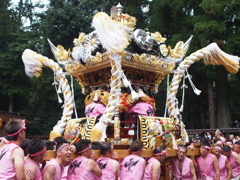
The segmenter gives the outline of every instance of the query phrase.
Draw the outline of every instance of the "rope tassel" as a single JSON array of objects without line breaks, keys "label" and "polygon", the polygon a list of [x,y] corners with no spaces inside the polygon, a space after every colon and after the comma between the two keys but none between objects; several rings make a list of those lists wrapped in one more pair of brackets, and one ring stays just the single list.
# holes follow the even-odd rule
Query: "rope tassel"
[{"label": "rope tassel", "polygon": [[96,91],[95,92],[94,96],[93,101],[96,102],[98,101],[98,90]]},{"label": "rope tassel", "polygon": [[[189,74],[187,70],[186,69],[187,76],[186,76],[188,79],[193,90],[196,95],[200,95],[201,94],[201,90],[197,89],[193,82],[192,83],[192,78],[190,74]],[[185,81],[185,80],[184,79],[184,81]]]}]

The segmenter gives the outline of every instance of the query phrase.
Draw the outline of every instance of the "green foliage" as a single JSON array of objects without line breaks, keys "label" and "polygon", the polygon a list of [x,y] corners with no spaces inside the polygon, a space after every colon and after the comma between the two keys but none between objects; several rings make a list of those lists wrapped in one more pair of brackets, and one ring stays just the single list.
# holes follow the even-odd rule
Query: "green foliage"
[{"label": "green foliage", "polygon": [[[204,47],[212,42],[216,42],[224,51],[237,55],[239,54],[239,49],[237,43],[239,43],[240,38],[239,31],[239,8],[240,2],[233,0],[229,1],[219,0],[199,0],[195,1],[179,0],[174,0],[170,2],[166,0],[152,0],[150,7],[149,16],[150,22],[149,27],[151,31],[160,31],[164,36],[168,38],[168,43],[173,47],[176,42],[180,40],[186,40],[186,38],[192,34],[194,35],[189,52],[192,52]],[[228,82],[223,82],[228,80],[222,76],[226,76],[227,75],[218,74],[218,68],[214,67],[206,67],[198,63],[192,66],[189,71],[197,85],[197,87],[203,91],[200,97],[194,96],[189,87],[187,90],[185,104],[184,120],[192,128],[209,127],[209,123],[205,119],[209,119],[208,112],[208,105],[207,84],[208,80],[213,81],[214,87],[214,93],[216,109],[219,126],[228,126],[222,122],[226,120],[230,123],[231,119],[226,116],[222,116],[218,109],[222,105],[225,109],[224,113],[226,114],[231,110],[231,115],[236,116],[238,101],[233,97],[238,97],[237,88],[233,88],[238,86],[239,82],[236,78],[236,76],[228,75],[230,77]],[[231,89],[231,99],[230,99],[232,111],[228,106],[229,99],[226,103],[223,99],[227,99],[230,94],[228,90],[228,83],[230,83]],[[219,95],[219,89],[226,89],[226,94]],[[221,88],[219,82],[225,85]]]},{"label": "green foliage", "polygon": [[[92,19],[94,14],[99,11],[109,11],[108,7],[109,7],[108,1],[92,0],[91,1],[85,0],[78,1],[74,0],[68,1],[59,0],[55,0],[50,2],[50,7],[44,16],[42,16],[42,20],[41,25],[42,35],[44,39],[49,38],[55,44],[63,44],[67,48],[71,48],[73,43],[74,38],[78,37],[79,32],[83,32],[88,33],[92,31],[91,24]],[[45,47],[49,49],[48,46]]]}]

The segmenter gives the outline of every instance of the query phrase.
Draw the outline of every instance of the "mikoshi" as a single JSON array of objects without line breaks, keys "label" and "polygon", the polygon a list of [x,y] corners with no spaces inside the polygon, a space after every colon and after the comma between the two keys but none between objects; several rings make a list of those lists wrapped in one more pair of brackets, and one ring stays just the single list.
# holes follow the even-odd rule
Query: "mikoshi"
[{"label": "mikoshi", "polygon": [[[61,44],[56,46],[48,39],[49,44],[56,61],[48,58],[29,49],[25,50],[22,55],[26,74],[31,77],[40,77],[43,67],[48,67],[54,71],[54,83],[56,87],[59,103],[63,102],[58,94],[62,93],[64,98],[62,116],[50,133],[49,139],[52,140],[56,137],[63,136],[72,143],[84,139],[89,139],[94,142],[106,141],[110,141],[114,143],[114,148],[121,158],[129,154],[128,150],[126,150],[133,139],[140,139],[144,145],[143,157],[150,157],[154,147],[161,146],[167,148],[167,156],[172,156],[176,155],[176,148],[178,144],[186,144],[188,141],[188,135],[181,117],[181,113],[183,110],[183,103],[179,108],[177,94],[181,81],[185,82],[185,77],[189,80],[195,93],[198,95],[202,92],[197,89],[191,81],[191,77],[188,73],[188,68],[193,64],[202,59],[206,65],[222,65],[231,73],[237,73],[239,69],[239,57],[227,54],[220,49],[216,43],[212,43],[205,47],[185,57],[187,51],[192,40],[192,36],[185,42],[181,41],[176,43],[175,47],[173,48],[166,44],[166,38],[162,37],[161,32],[147,32],[141,29],[135,29],[136,18],[124,13],[122,6],[118,5],[117,7],[112,7],[110,16],[104,12],[99,12],[94,15],[92,22],[95,31],[88,34],[81,32],[78,37],[73,40],[74,46],[72,50],[65,50]],[[152,93],[158,94],[158,86],[167,75],[168,83],[166,107],[169,117],[155,117],[156,108],[155,99],[151,97]],[[73,84],[69,85],[67,76],[75,79],[81,87],[82,93],[86,95],[85,102],[85,117],[78,118],[75,111],[75,118],[71,118],[76,109],[74,98],[74,93]],[[199,155],[199,149],[189,150],[188,155]],[[54,156],[54,152],[48,152],[47,158]],[[169,82],[169,74],[174,73],[171,82]]]}]

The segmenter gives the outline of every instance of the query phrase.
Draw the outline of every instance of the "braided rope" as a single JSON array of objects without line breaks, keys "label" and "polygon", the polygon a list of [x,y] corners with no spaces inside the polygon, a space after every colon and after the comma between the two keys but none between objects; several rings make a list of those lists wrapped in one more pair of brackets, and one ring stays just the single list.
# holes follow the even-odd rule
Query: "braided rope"
[{"label": "braided rope", "polygon": [[224,52],[218,47],[216,43],[213,43],[193,53],[189,56],[184,59],[179,65],[177,69],[174,74],[170,87],[167,100],[168,106],[168,111],[170,118],[174,118],[178,121],[179,121],[178,116],[180,113],[178,107],[178,102],[176,96],[180,83],[185,71],[193,64],[203,58],[205,64],[222,65],[230,72],[233,73],[237,73],[239,68],[239,57],[231,55],[228,54]]},{"label": "braided rope", "polygon": [[55,125],[53,129],[57,134],[62,135],[65,129],[66,123],[67,125],[67,120],[71,119],[73,112],[73,98],[68,81],[62,69],[57,63],[52,60],[37,53],[31,50],[27,49],[23,52],[22,58],[25,66],[25,71],[27,75],[32,76],[40,76],[42,68],[45,66],[45,67],[49,67],[54,73],[61,89],[63,94],[64,100],[64,106],[62,115],[61,120],[60,119],[56,125]]}]

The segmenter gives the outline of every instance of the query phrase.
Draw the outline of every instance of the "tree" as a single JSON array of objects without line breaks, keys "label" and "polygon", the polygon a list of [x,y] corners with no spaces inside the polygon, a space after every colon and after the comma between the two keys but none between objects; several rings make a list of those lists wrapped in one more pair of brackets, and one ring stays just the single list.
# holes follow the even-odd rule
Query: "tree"
[{"label": "tree", "polygon": [[[172,47],[178,40],[186,40],[189,35],[193,34],[194,36],[189,52],[193,52],[213,42],[217,42],[218,44],[224,51],[235,54],[239,54],[239,50],[236,49],[239,38],[238,31],[239,33],[239,13],[237,10],[239,6],[239,2],[237,1],[209,0],[185,1],[187,0],[174,0],[169,3],[169,1],[163,0],[153,0],[150,5],[149,18],[150,20],[149,27],[151,31],[160,31],[164,36],[168,38],[168,42]],[[231,97],[229,94],[229,78],[236,79],[236,76],[229,75],[222,67],[204,67],[201,63],[196,63],[199,65],[193,65],[189,70],[193,77],[194,82],[196,82],[198,88],[203,90],[201,98],[194,96],[192,92],[189,92],[189,88],[187,89],[184,116],[184,121],[191,126],[187,128],[216,127],[229,127],[231,119],[231,113],[234,114],[236,112],[230,112],[231,107],[229,102],[232,102],[230,98],[239,97],[235,90]],[[233,108],[236,106],[231,103]],[[208,120],[205,119],[210,119],[210,123]]]}]

